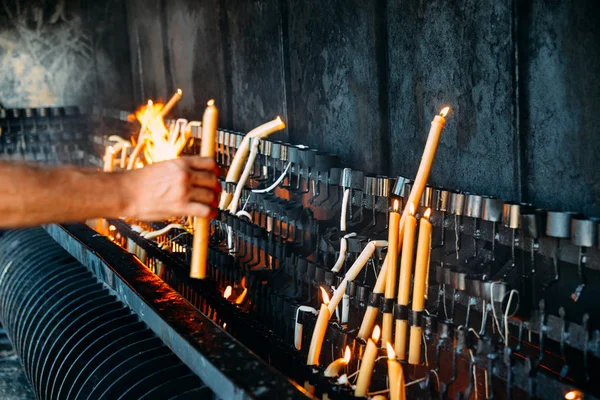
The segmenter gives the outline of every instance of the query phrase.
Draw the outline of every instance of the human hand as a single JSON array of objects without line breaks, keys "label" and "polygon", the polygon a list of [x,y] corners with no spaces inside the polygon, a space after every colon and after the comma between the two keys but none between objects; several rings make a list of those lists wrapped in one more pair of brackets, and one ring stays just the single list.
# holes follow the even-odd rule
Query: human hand
[{"label": "human hand", "polygon": [[123,191],[126,195],[126,216],[148,221],[157,221],[176,216],[191,215],[201,217],[211,217],[215,215],[218,198],[221,188],[216,174],[217,166],[213,159],[196,156],[187,156],[150,165],[143,168],[122,173]]}]

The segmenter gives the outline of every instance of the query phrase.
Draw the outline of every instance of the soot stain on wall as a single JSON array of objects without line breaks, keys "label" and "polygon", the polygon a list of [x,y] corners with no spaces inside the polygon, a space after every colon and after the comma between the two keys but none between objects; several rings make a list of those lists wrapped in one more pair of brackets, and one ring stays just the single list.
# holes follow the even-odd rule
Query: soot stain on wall
[{"label": "soot stain on wall", "polygon": [[[104,90],[108,92],[117,92],[121,71],[115,70],[111,59],[113,55],[107,52],[101,45],[102,37],[97,42],[100,27],[107,15],[101,12],[93,15],[95,24],[90,24],[85,2],[60,0],[51,2],[39,1],[13,0],[0,3],[0,74],[3,82],[0,86],[0,103],[7,108],[77,105],[85,109],[97,103],[97,72],[99,67],[104,78]],[[119,12],[113,8],[115,1],[104,2],[106,13]],[[121,32],[128,32],[121,24]],[[90,29],[92,25],[99,30],[95,31]],[[131,76],[126,69],[126,77]]]}]

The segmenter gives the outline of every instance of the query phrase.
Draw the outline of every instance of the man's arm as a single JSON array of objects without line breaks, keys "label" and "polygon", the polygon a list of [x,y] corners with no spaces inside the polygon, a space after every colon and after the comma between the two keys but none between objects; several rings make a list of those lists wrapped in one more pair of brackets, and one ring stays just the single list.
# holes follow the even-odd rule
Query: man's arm
[{"label": "man's arm", "polygon": [[144,220],[156,220],[185,215],[208,216],[213,212],[219,190],[217,178],[215,174],[216,165],[214,160],[197,157],[183,157],[178,159],[148,166],[142,169],[132,171],[112,173],[97,172],[71,167],[48,168],[29,165],[9,163],[0,163],[0,228],[15,228],[55,222],[71,222],[100,217],[113,218],[121,216],[134,217]]}]

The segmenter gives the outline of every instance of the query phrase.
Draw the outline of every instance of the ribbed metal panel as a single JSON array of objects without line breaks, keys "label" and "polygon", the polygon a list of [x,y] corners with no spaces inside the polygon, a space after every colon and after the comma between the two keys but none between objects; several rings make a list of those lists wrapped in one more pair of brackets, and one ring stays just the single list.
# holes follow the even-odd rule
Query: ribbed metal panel
[{"label": "ribbed metal panel", "polygon": [[125,306],[85,267],[75,260],[41,228],[6,232],[0,239],[0,319],[21,359],[36,396],[40,399],[190,399],[213,398],[213,394],[131,310]]}]

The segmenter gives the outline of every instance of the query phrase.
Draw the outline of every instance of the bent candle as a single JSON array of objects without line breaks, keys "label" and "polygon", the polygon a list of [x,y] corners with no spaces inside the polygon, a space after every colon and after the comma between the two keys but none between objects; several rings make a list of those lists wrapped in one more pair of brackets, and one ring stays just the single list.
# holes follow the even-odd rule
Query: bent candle
[{"label": "bent candle", "polygon": [[322,345],[328,324],[331,314],[328,307],[329,301],[329,296],[326,290],[322,286],[321,289],[323,301],[321,305],[319,313],[312,337],[308,355],[307,365],[315,366],[319,365],[319,359]]},{"label": "bent candle", "polygon": [[[199,218],[199,217],[195,219],[194,230],[192,257],[190,273],[190,278],[202,279],[206,279],[208,256],[208,248],[210,232],[210,217]],[[203,116],[201,144],[200,156],[214,158],[215,154],[215,143],[218,120],[218,109],[214,104],[214,100],[210,100]]]},{"label": "bent candle", "polygon": [[339,376],[340,371],[347,366],[351,358],[351,354],[350,347],[346,346],[344,357],[338,359],[332,362],[327,368],[324,373],[324,377],[335,377]]}]

